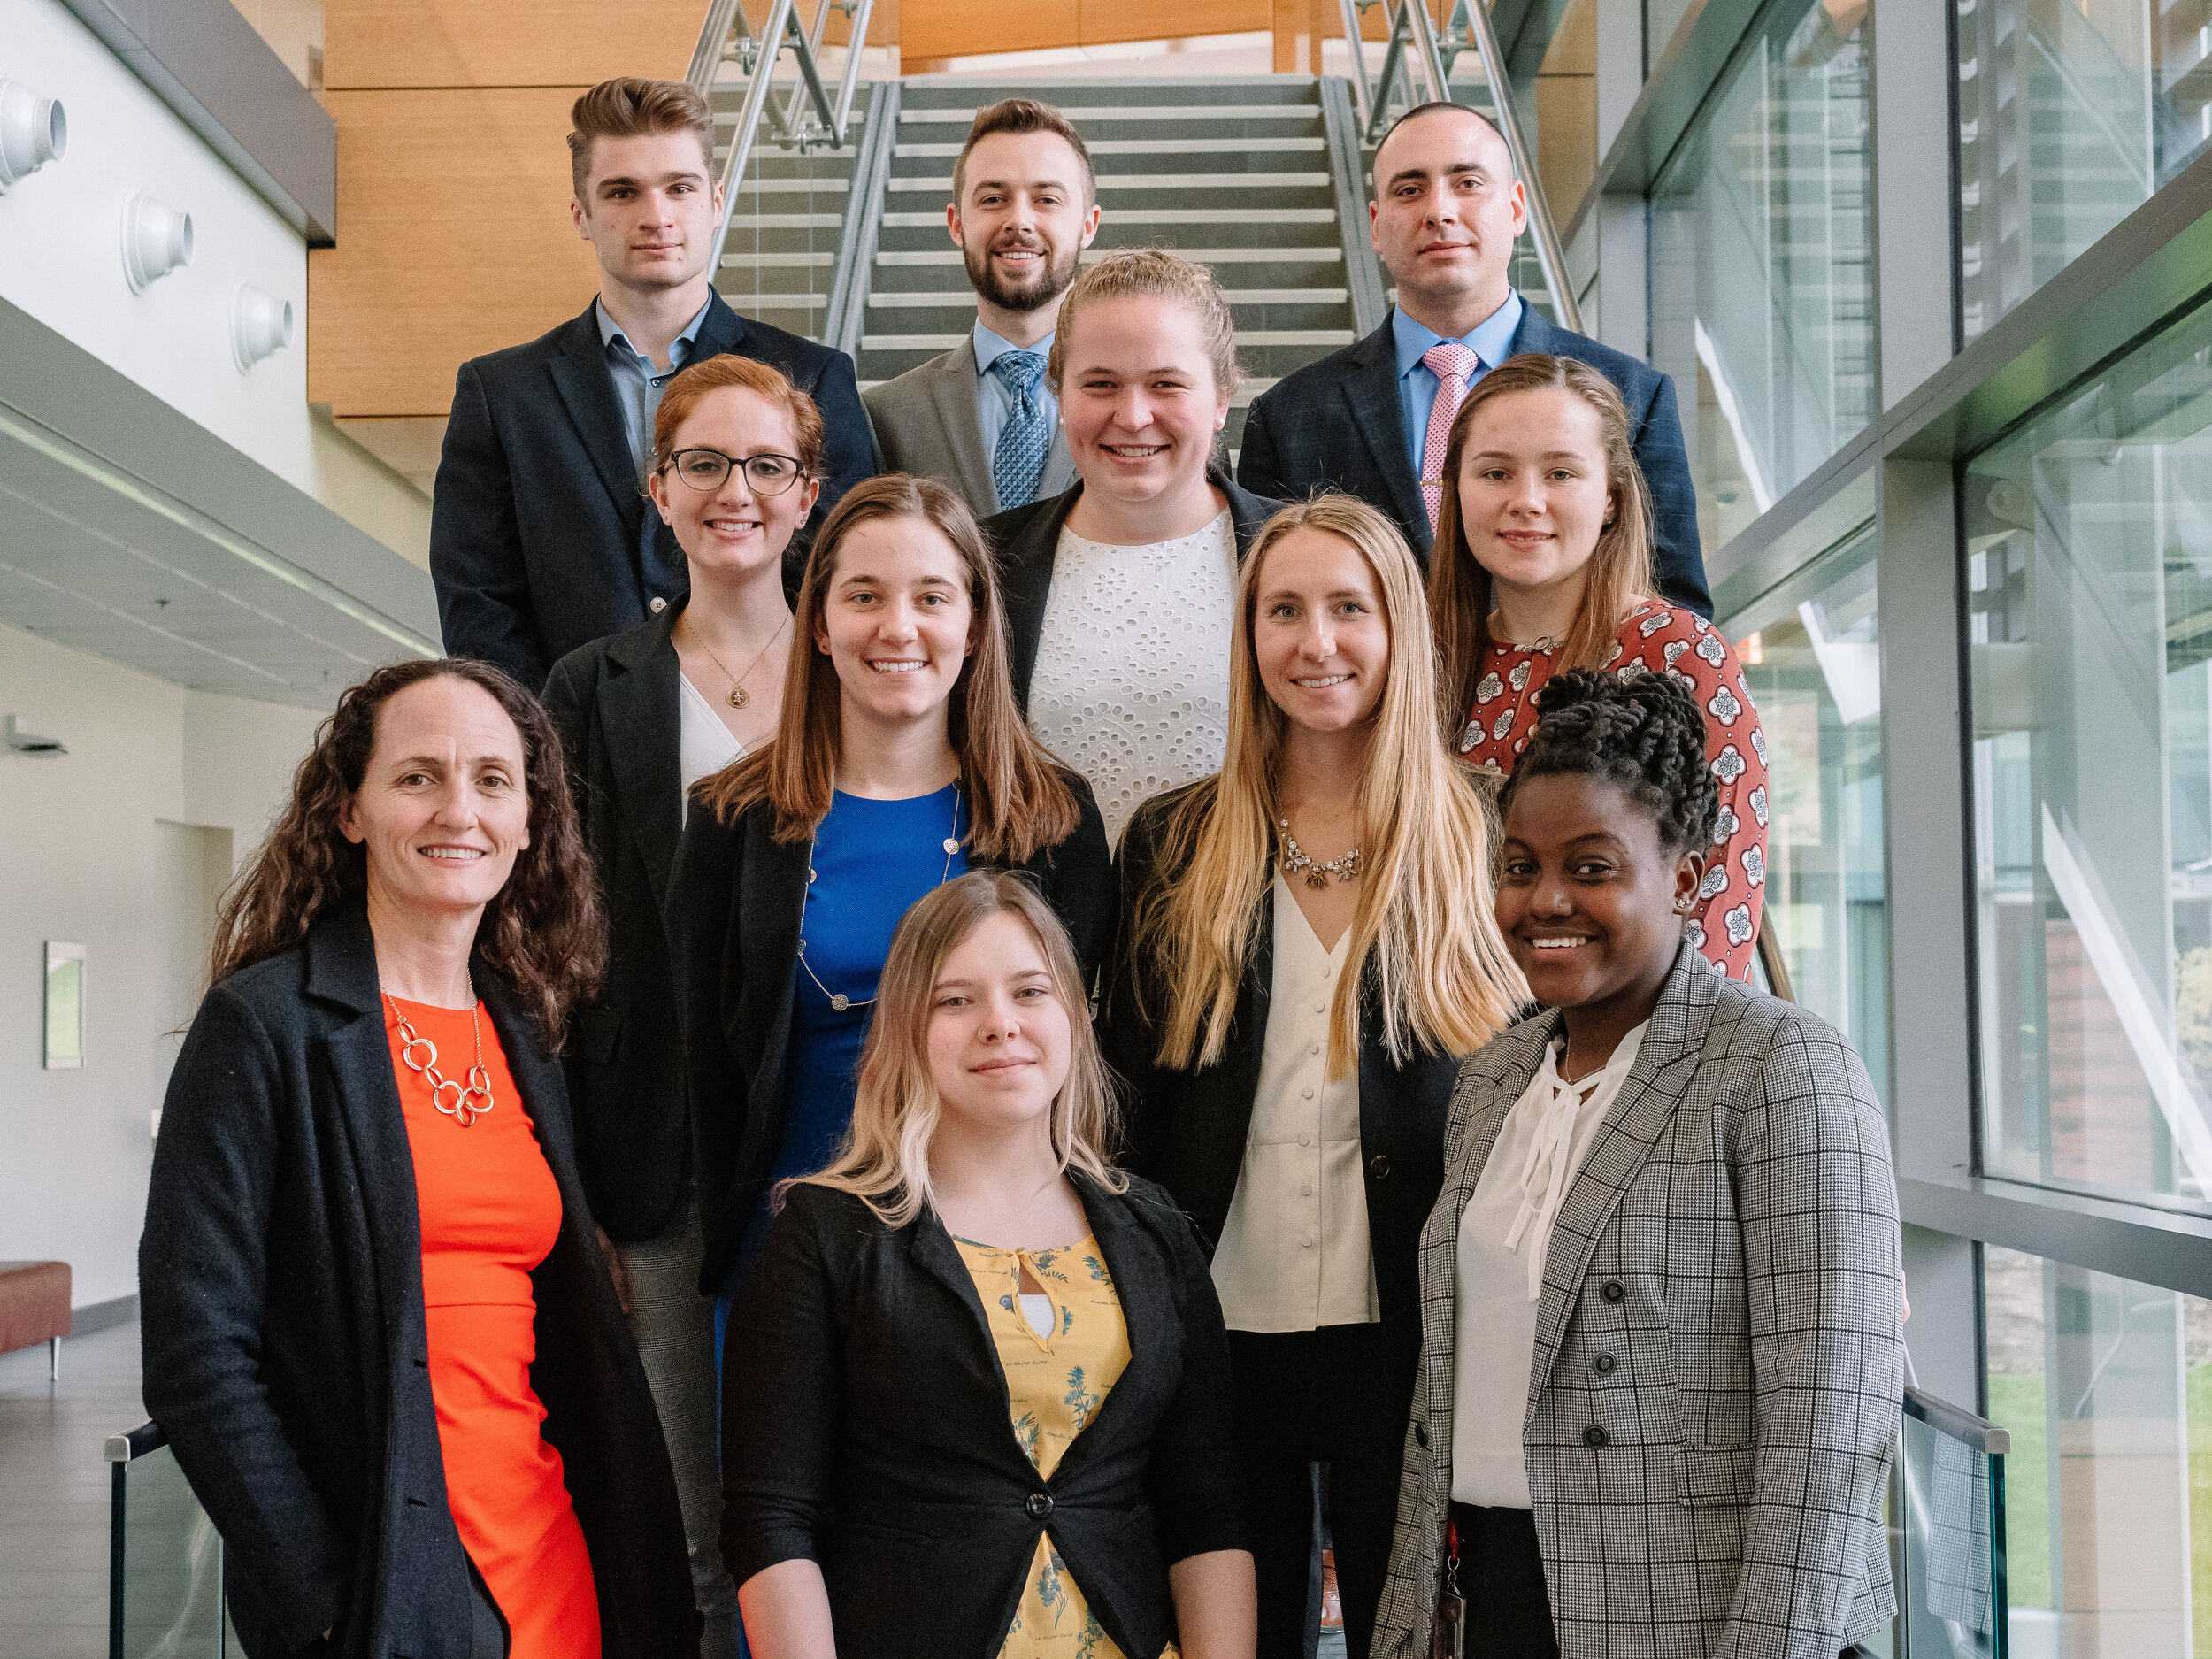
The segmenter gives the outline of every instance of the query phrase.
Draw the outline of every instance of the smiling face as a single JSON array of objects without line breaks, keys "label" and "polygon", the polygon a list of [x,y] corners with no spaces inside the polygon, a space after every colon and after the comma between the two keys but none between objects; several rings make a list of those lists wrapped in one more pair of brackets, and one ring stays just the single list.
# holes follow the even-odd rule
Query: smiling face
[{"label": "smiling face", "polygon": [[603,278],[609,282],[646,294],[680,287],[704,273],[720,205],[720,187],[709,177],[708,162],[697,135],[685,130],[639,136],[595,138],[584,196],[572,201],[572,218],[580,235],[594,245]]},{"label": "smiling face", "polygon": [[1386,682],[1392,641],[1379,586],[1367,560],[1343,536],[1302,526],[1268,547],[1257,580],[1252,632],[1256,666],[1268,695],[1294,725],[1318,732],[1342,732],[1372,719]]},{"label": "smiling face", "polygon": [[1548,603],[1579,594],[1601,533],[1617,510],[1618,497],[1608,480],[1602,426],[1596,409],[1566,388],[1548,388],[1504,395],[1483,403],[1469,419],[1456,480],[1461,523],[1471,552],[1505,595]]},{"label": "smiling face", "polygon": [[972,648],[975,621],[968,566],[951,540],[926,519],[902,517],[871,519],[852,528],[837,544],[812,634],[817,649],[831,657],[841,687],[844,718],[870,718],[889,726],[945,717],[946,706]]},{"label": "smiling face", "polygon": [[1201,319],[1190,305],[1149,296],[1130,296],[1087,303],[1063,328],[1064,371],[1059,392],[1061,413],[1072,459],[1086,485],[1122,503],[1137,504],[1191,488],[1203,480],[1216,434],[1226,424],[1229,392],[1217,382]]},{"label": "smiling face", "polygon": [[404,912],[451,914],[480,911],[505,886],[518,854],[531,843],[524,741],[512,719],[490,694],[467,680],[441,674],[410,685],[391,695],[376,713],[374,744],[360,786],[341,811],[340,828],[348,840],[365,848],[371,912],[384,907]]},{"label": "smiling face", "polygon": [[1375,156],[1371,227],[1371,245],[1398,286],[1401,304],[1417,320],[1455,315],[1464,308],[1484,316],[1505,301],[1513,243],[1528,222],[1525,190],[1513,175],[1510,154],[1495,128],[1473,111],[1436,111],[1403,123],[1391,133]]},{"label": "smiling face", "polygon": [[1087,197],[1085,170],[1072,146],[1055,132],[993,133],[972,145],[962,171],[962,198],[947,208],[949,232],[962,252],[970,285],[987,303],[1014,313],[1039,310],[1058,299],[1076,277],[1080,252],[1090,244],[1098,227],[1099,209]]},{"label": "smiling face", "polygon": [[1072,1042],[1071,1010],[1056,988],[1044,949],[1025,920],[1010,911],[989,914],[946,957],[934,985],[926,1041],[927,1063],[945,1114],[966,1121],[963,1126],[1001,1133],[1032,1124],[1048,1132],[1048,1114],[1069,1074]]},{"label": "smiling face", "polygon": [[1553,774],[1530,778],[1514,789],[1507,809],[1495,915],[1534,996],[1548,1007],[1616,1015],[1609,1023],[1627,1030],[1647,1015],[1678,951],[1685,918],[1694,909],[1702,861],[1696,854],[1664,846],[1653,813],[1619,785],[1595,776]]},{"label": "smiling face", "polygon": [[[757,494],[742,465],[733,465],[718,488],[702,490],[678,476],[673,466],[656,470],[648,480],[651,497],[675,535],[694,571],[742,577],[779,561],[796,530],[811,512],[820,480],[804,477],[777,495]],[[798,459],[799,442],[788,412],[776,402],[742,387],[725,387],[705,393],[675,431],[673,450],[710,449],[739,463],[763,453]]]}]

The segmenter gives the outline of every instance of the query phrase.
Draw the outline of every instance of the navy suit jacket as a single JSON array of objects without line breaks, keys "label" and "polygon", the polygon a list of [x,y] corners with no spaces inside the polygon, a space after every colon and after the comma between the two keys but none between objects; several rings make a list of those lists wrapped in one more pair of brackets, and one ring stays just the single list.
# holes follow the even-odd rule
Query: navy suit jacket
[{"label": "navy suit jacket", "polygon": [[[447,653],[493,662],[536,691],[556,662],[578,647],[644,622],[652,598],[672,598],[643,567],[639,546],[646,511],[593,308],[536,340],[463,364],[435,483],[430,556]],[[735,312],[718,295],[711,297],[690,361],[731,352],[775,365],[816,401],[824,419],[824,480],[815,511],[791,549],[801,557],[815,527],[850,488],[874,472],[873,442],[849,357]],[[679,592],[685,565],[671,529],[658,526],[662,570],[676,572]]]},{"label": "navy suit jacket", "polygon": [[[1254,401],[1241,439],[1239,483],[1258,495],[1300,500],[1322,487],[1342,489],[1391,514],[1425,564],[1432,535],[1405,431],[1391,320],[1375,333],[1285,378]],[[1539,353],[1578,358],[1601,372],[1615,386],[1626,403],[1635,457],[1646,478],[1653,509],[1656,573],[1663,595],[1709,618],[1712,611],[1701,551],[1694,492],[1671,378],[1637,359],[1553,324],[1528,305],[1509,347],[1511,355]]]}]

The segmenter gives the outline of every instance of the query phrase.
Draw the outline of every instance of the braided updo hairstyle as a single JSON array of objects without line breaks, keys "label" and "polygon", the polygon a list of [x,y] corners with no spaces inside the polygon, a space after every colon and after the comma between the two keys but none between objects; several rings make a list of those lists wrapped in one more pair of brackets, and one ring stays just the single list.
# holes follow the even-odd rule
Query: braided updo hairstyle
[{"label": "braided updo hairstyle", "polygon": [[1718,808],[1718,787],[1707,761],[1704,717],[1688,687],[1671,674],[1645,672],[1625,677],[1592,670],[1575,670],[1555,675],[1537,693],[1538,722],[1499,799],[1502,816],[1516,792],[1532,777],[1586,774],[1616,783],[1653,815],[1663,847],[1677,853],[1708,849]]}]

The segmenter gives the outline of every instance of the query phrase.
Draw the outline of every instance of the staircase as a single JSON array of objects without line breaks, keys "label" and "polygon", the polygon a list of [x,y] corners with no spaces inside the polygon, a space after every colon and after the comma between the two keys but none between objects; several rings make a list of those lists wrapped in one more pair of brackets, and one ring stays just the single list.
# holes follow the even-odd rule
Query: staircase
[{"label": "staircase", "polygon": [[1313,78],[1285,75],[1210,81],[1163,80],[1002,84],[920,76],[904,82],[878,243],[872,257],[856,365],[863,386],[895,377],[957,345],[974,323],[974,299],[943,220],[954,164],[977,108],[1015,95],[1044,97],[1062,109],[1081,133],[1096,170],[1102,222],[1087,263],[1111,250],[1156,244],[1210,266],[1234,309],[1240,360],[1246,373],[1225,436],[1233,453],[1251,398],[1286,374],[1355,340],[1356,330],[1319,85]]}]

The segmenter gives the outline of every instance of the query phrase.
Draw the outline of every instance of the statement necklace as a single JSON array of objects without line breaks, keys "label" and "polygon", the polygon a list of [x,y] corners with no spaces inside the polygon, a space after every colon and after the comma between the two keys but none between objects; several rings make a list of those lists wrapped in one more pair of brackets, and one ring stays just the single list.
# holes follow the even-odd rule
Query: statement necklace
[{"label": "statement necklace", "polygon": [[1357,879],[1362,872],[1363,849],[1356,846],[1333,860],[1317,861],[1301,848],[1290,830],[1287,818],[1279,818],[1279,829],[1285,847],[1281,864],[1286,879],[1304,871],[1307,886],[1316,890],[1325,888],[1331,875],[1341,882]]},{"label": "statement necklace", "polygon": [[742,676],[733,676],[695,627],[691,630],[701,649],[732,683],[725,699],[733,709],[742,710],[750,703],[750,694],[741,684],[741,680],[749,675],[789,626],[791,618],[787,617],[786,621],[757,655]]},{"label": "statement necklace", "polygon": [[[472,985],[470,988],[472,1025],[475,1041],[475,1064],[468,1070],[465,1084],[442,1077],[437,1070],[438,1051],[433,1041],[419,1034],[396,1001],[386,994],[392,1005],[403,1046],[400,1057],[408,1068],[424,1076],[431,1087],[432,1102],[438,1111],[453,1118],[465,1129],[495,1106],[489,1075],[483,1063],[480,1016]],[[453,1090],[450,1105],[443,1091]]]},{"label": "statement necklace", "polygon": [[[832,992],[823,982],[806,959],[806,941],[803,932],[798,941],[798,963],[834,1010],[841,1013],[855,1008],[864,1008],[872,1005],[877,998],[853,999],[840,992]],[[952,831],[941,842],[945,860],[938,885],[941,886],[949,875],[950,860],[959,846],[960,795],[956,786],[954,790]],[[810,889],[817,880],[817,872],[813,867],[814,849],[818,842],[818,826],[814,841],[810,842],[807,879]]]}]

